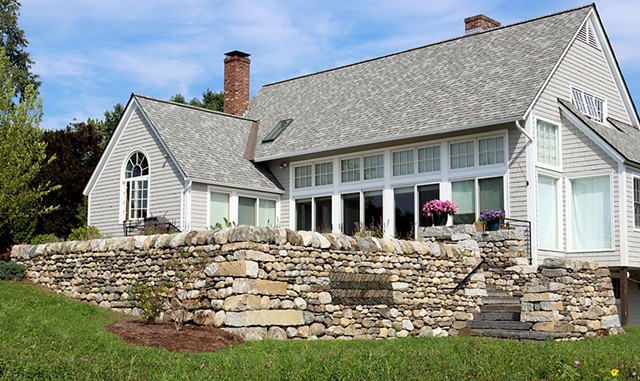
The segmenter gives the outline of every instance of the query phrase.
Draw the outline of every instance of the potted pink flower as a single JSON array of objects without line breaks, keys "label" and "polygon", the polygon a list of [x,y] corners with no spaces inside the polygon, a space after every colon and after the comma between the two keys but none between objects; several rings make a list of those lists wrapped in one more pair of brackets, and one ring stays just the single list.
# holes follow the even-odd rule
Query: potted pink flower
[{"label": "potted pink flower", "polygon": [[435,226],[445,226],[449,215],[456,215],[458,211],[458,206],[451,201],[447,200],[441,200],[435,199],[429,201],[425,203],[422,209],[424,214],[429,217],[431,217]]}]

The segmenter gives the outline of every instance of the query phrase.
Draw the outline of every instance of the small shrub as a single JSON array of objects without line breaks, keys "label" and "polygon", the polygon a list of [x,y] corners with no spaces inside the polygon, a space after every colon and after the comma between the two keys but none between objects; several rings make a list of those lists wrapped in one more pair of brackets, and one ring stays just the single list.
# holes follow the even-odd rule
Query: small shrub
[{"label": "small shrub", "polygon": [[170,289],[165,282],[152,282],[148,284],[140,282],[135,282],[129,289],[129,298],[132,302],[134,307],[140,311],[140,316],[147,321],[148,324],[159,318],[161,313],[166,310],[166,302],[168,297],[168,293]]},{"label": "small shrub", "polygon": [[26,269],[26,266],[15,262],[8,262],[0,261],[0,280],[9,281],[18,281],[24,278],[25,273]]},{"label": "small shrub", "polygon": [[64,240],[54,235],[56,234],[41,234],[33,237],[30,241],[31,244],[34,245],[50,243],[57,242],[61,242]]},{"label": "small shrub", "polygon": [[95,239],[102,238],[102,235],[97,227],[91,226],[81,226],[72,230],[69,236],[69,240],[74,241],[83,241]]}]

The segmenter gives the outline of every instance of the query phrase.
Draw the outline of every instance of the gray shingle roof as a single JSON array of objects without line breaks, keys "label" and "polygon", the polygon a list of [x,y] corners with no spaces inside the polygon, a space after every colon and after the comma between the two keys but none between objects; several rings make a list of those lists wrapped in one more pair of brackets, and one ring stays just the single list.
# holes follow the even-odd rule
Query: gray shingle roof
[{"label": "gray shingle roof", "polygon": [[[462,37],[363,62],[264,86],[250,102],[248,117],[260,120],[260,130],[255,160],[292,156],[305,153],[326,151],[340,147],[362,145],[375,141],[400,139],[418,135],[427,135],[505,119],[513,120],[523,116],[590,10],[591,5]],[[259,144],[263,138],[280,120],[293,117],[293,123],[273,142]]]},{"label": "gray shingle roof", "polygon": [[624,122],[611,118],[606,119],[614,127],[608,127],[592,120],[577,109],[571,102],[562,99],[558,99],[559,103],[566,108],[605,141],[621,155],[627,160],[635,163],[640,164],[640,130]]},{"label": "gray shingle roof", "polygon": [[135,94],[133,96],[157,131],[180,167],[189,178],[210,183],[224,183],[230,186],[279,192],[283,189],[270,172],[260,164],[255,164],[243,158],[249,133],[253,121],[246,119],[195,107],[161,100]]}]

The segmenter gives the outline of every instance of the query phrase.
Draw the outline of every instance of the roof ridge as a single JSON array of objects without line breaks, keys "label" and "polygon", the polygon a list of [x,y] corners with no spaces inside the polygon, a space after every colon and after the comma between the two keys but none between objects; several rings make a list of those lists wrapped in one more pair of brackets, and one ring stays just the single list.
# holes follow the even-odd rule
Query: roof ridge
[{"label": "roof ridge", "polygon": [[541,20],[546,18],[558,16],[562,14],[572,12],[590,7],[595,7],[595,3],[592,2],[587,4],[537,17],[520,21],[490,29],[469,34],[465,34],[440,41],[417,47],[364,60],[319,71],[290,78],[266,84],[262,86],[263,88],[279,84],[330,72],[335,71],[354,66],[399,55],[410,52],[431,47],[450,42],[469,37],[473,37],[527,23]]},{"label": "roof ridge", "polygon": [[177,106],[184,107],[199,111],[202,111],[222,116],[234,118],[243,120],[248,121],[254,122],[257,120],[244,117],[226,113],[201,107],[195,106],[189,104],[166,100],[158,98],[136,93],[132,93],[132,97],[137,97],[144,98],[149,100],[168,104]]}]

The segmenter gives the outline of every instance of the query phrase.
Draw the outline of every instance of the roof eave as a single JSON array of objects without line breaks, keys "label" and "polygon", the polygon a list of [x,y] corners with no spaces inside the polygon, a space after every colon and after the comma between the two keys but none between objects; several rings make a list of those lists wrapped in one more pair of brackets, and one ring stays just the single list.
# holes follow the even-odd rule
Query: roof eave
[{"label": "roof eave", "polygon": [[232,183],[201,178],[189,177],[188,180],[198,183],[209,185],[231,188],[262,192],[278,194],[283,194],[286,192],[281,189],[273,189],[243,184]]}]

